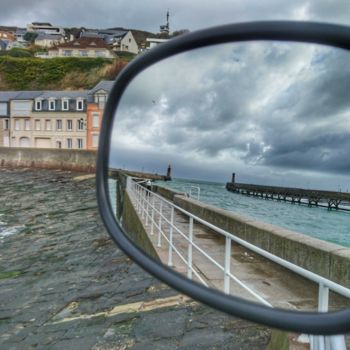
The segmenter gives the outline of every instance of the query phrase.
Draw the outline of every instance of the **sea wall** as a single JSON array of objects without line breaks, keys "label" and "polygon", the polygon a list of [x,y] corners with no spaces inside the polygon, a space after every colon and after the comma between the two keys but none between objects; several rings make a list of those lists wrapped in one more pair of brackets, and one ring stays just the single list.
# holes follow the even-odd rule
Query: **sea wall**
[{"label": "sea wall", "polygon": [[30,148],[10,148],[0,147],[0,167],[29,167],[42,168],[57,169],[78,171],[85,172],[94,172],[96,167],[96,152],[92,151],[80,150],[50,149]]},{"label": "sea wall", "polygon": [[124,193],[123,214],[123,226],[126,232],[128,232],[128,237],[139,247],[145,252],[156,260],[160,260],[157,253],[153,246],[152,242],[150,240],[142,222],[141,223],[140,218],[136,211],[136,210],[131,201],[127,192]]},{"label": "sea wall", "polygon": [[291,231],[269,224],[248,218],[180,195],[174,195],[174,203],[178,206],[192,213],[200,218],[241,238],[273,254],[302,267],[345,286],[350,288],[350,249],[314,238],[303,234]]},{"label": "sea wall", "polygon": [[186,195],[182,192],[178,191],[167,188],[160,186],[156,185],[152,185],[152,191],[167,199],[171,201],[173,201],[175,196],[178,195],[182,195],[180,196]]}]

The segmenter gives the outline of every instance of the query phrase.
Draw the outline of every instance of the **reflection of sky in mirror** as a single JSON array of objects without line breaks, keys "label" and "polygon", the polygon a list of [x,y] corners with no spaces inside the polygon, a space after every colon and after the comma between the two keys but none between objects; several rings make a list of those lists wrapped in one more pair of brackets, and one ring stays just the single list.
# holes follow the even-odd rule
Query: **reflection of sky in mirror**
[{"label": "reflection of sky in mirror", "polygon": [[191,51],[165,60],[149,68],[134,79],[124,94],[117,112],[112,144],[111,166],[135,170],[165,173],[168,163],[172,164],[174,177],[194,178],[217,181],[228,181],[232,172],[237,172],[237,181],[290,186],[313,187],[336,189],[349,187],[350,159],[347,154],[350,149],[350,100],[348,96],[350,85],[350,68],[349,53],[339,49],[315,45],[271,42],[253,42],[247,43],[219,45]]}]

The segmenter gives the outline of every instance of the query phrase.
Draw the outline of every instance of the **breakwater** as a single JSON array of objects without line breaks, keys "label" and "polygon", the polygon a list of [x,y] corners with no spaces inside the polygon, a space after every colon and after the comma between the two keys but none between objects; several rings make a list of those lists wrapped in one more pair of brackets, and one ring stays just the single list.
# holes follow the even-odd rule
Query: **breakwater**
[{"label": "breakwater", "polygon": [[346,193],[330,191],[296,188],[272,186],[269,186],[231,182],[226,184],[226,190],[250,196],[260,197],[260,198],[291,202],[292,203],[305,204],[309,206],[317,206],[326,207],[330,210],[333,209],[350,210],[350,194]]},{"label": "breakwater", "polygon": [[95,171],[96,165],[96,151],[76,150],[54,149],[24,148],[14,148],[0,147],[0,167],[16,167],[35,168],[54,169],[78,171],[91,173]]}]

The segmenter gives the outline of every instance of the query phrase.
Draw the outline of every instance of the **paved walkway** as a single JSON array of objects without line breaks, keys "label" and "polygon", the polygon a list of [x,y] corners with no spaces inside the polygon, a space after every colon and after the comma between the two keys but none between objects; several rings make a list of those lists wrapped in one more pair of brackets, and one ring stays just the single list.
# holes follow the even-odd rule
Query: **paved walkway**
[{"label": "paved walkway", "polygon": [[[231,244],[230,272],[253,291],[273,306],[287,309],[317,311],[318,299],[318,285],[270,261],[235,243]],[[148,235],[163,263],[168,265],[169,259],[169,251],[171,207],[163,202],[161,211],[167,220],[162,219],[161,228],[161,244],[159,248],[159,221],[160,201],[157,196],[147,196],[148,203],[153,203],[156,209],[153,213],[155,225],[151,225],[152,210],[151,205],[145,206],[148,210],[148,218],[146,222],[146,215],[141,216]],[[219,263],[223,268],[225,253],[225,238],[214,231],[195,221],[193,227],[193,242],[202,250]],[[193,266],[202,280],[210,287],[224,291],[224,270],[219,268],[193,246]],[[173,248],[172,255],[173,268],[180,273],[187,275],[188,268],[183,259],[188,259],[188,242],[177,230],[173,229],[173,244],[178,252],[183,256],[182,260]],[[187,238],[189,235],[189,217],[175,209],[174,214],[174,224]],[[259,302],[254,296],[232,279],[230,285],[230,294],[255,302]],[[333,310],[350,307],[350,300],[330,293],[329,308]],[[201,281],[197,275],[193,274],[193,280]]]},{"label": "paved walkway", "polygon": [[228,316],[187,299],[157,281],[138,267],[120,251],[108,237],[100,220],[96,205],[94,178],[88,175],[60,171],[27,169],[0,169],[0,349],[75,349],[153,349],[265,349],[270,338],[271,331],[265,327],[253,324]]}]

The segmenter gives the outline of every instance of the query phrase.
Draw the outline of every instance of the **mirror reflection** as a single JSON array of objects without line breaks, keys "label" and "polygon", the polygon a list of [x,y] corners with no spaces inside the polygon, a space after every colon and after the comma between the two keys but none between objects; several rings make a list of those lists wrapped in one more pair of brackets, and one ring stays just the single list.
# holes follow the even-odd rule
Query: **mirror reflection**
[{"label": "mirror reflection", "polygon": [[269,306],[304,311],[317,310],[321,312],[349,307],[350,288],[350,159],[348,155],[350,147],[350,52],[326,46],[283,42],[245,42],[212,46],[183,53],[164,60],[146,69],[133,80],[124,93],[116,112],[111,143],[109,183],[112,206],[117,220],[140,249],[181,274],[210,288]]}]

